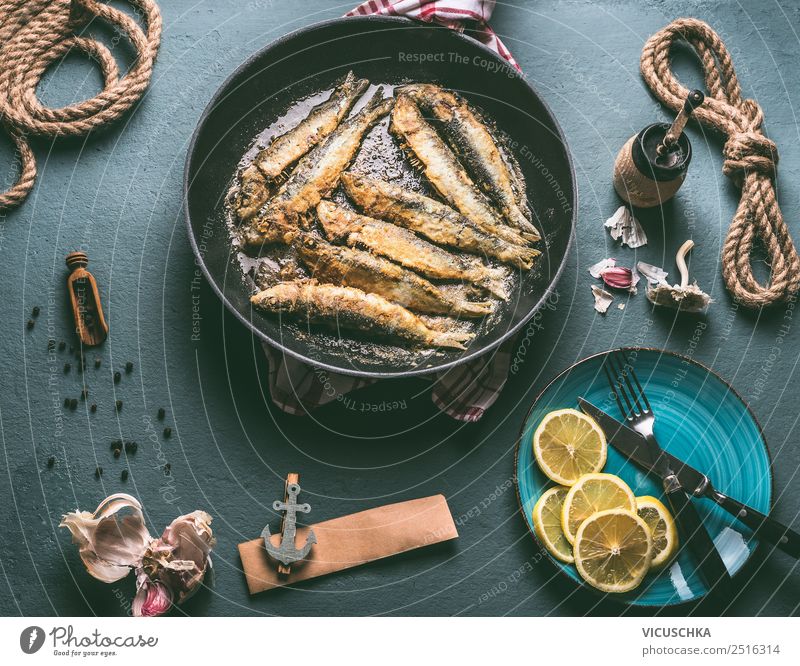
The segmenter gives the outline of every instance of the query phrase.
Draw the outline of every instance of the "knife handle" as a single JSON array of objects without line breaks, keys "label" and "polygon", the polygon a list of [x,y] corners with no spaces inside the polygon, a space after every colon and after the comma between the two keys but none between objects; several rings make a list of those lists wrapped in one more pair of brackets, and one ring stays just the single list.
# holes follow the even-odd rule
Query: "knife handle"
[{"label": "knife handle", "polygon": [[732,596],[731,576],[720,554],[702,522],[699,514],[691,499],[681,487],[672,485],[667,492],[667,497],[684,543],[699,566],[702,575],[712,592],[723,598],[727,599]]},{"label": "knife handle", "polygon": [[800,534],[792,529],[736,500],[729,497],[718,491],[714,490],[711,497],[716,503],[743,523],[755,533],[756,538],[776,546],[795,558],[800,558]]}]

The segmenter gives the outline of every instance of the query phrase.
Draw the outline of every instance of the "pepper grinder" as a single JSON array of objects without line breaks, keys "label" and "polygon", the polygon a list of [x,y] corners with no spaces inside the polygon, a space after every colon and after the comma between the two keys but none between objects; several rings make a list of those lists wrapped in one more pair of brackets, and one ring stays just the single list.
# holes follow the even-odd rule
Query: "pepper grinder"
[{"label": "pepper grinder", "polygon": [[85,252],[71,252],[66,258],[66,264],[70,270],[70,274],[67,280],[67,287],[69,294],[76,326],[76,331],[83,345],[90,346],[97,346],[106,339],[108,332],[108,327],[104,316],[97,285],[94,276],[86,269],[89,260]]},{"label": "pepper grinder", "polygon": [[630,138],[620,151],[615,162],[613,182],[616,191],[623,200],[636,207],[647,208],[661,205],[673,197],[684,182],[691,157],[691,145],[688,137],[683,131],[693,111],[704,102],[704,94],[699,90],[693,90],[688,95],[683,107],[671,125],[666,123],[655,123],[647,126],[636,135]]}]

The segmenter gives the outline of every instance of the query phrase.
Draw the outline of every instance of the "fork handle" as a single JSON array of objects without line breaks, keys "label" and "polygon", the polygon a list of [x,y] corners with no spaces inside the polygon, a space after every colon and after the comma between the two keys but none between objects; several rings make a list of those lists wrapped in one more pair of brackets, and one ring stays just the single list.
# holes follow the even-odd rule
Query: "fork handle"
[{"label": "fork handle", "polygon": [[755,537],[779,548],[795,558],[800,559],[800,534],[766,515],[753,509],[746,505],[718,491],[714,490],[710,497],[716,503],[748,527],[753,530]]},{"label": "fork handle", "polygon": [[681,487],[670,486],[665,478],[665,488],[667,497],[684,543],[698,564],[702,575],[712,592],[722,598],[729,599],[732,595],[731,576],[720,554],[702,522],[698,512],[691,499]]}]

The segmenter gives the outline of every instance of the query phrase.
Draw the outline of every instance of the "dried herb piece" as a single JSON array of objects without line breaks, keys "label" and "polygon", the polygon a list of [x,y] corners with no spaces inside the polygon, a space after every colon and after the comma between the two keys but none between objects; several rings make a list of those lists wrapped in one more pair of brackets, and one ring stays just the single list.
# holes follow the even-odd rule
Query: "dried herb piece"
[{"label": "dried herb piece", "polygon": [[103,473],[103,468],[98,466],[95,470],[95,478],[98,478],[98,480]]},{"label": "dried herb piece", "polygon": [[101,359],[102,358],[98,357],[95,359],[94,366],[95,368],[99,368],[101,365]]},{"label": "dried herb piece", "polygon": [[129,473],[127,469],[123,469],[121,473],[121,479],[122,481],[126,481],[128,479]]},{"label": "dried herb piece", "polygon": [[83,388],[81,392],[81,400],[85,400],[88,396],[89,391],[88,390],[87,388]]},{"label": "dried herb piece", "polygon": [[170,438],[172,433],[172,431],[171,427],[168,427],[164,428],[163,434],[165,438]]},{"label": "dried herb piece", "polygon": [[69,409],[73,411],[77,408],[78,404],[78,400],[74,398],[73,397],[70,401]]},{"label": "dried herb piece", "polygon": [[165,410],[162,406],[158,411],[157,416],[158,420],[162,420],[163,421],[165,417]]},{"label": "dried herb piece", "polygon": [[121,400],[116,400],[115,405],[116,411],[120,411],[122,409],[123,405],[123,401]]},{"label": "dried herb piece", "polygon": [[171,465],[170,463],[166,463],[164,466],[165,475],[169,475],[171,470]]},{"label": "dried herb piece", "polygon": [[114,383],[119,383],[121,379],[121,374],[119,371],[115,371],[113,377]]},{"label": "dried herb piece", "polygon": [[34,306],[32,310],[32,316],[34,317],[38,317],[40,313],[40,307],[38,306]]},{"label": "dried herb piece", "polygon": [[128,375],[132,372],[133,368],[133,363],[130,361],[128,361],[125,366],[125,371]]},{"label": "dried herb piece", "polygon": [[64,407],[67,408],[69,407],[70,403],[70,399],[67,397],[65,397],[64,400]]},{"label": "dried herb piece", "polygon": [[32,330],[35,324],[35,323],[33,319],[29,319],[27,322],[26,326],[28,330]]},{"label": "dried herb piece", "polygon": [[97,405],[94,403],[93,403],[90,408],[90,411],[93,413],[95,413],[97,409]]},{"label": "dried herb piece", "polygon": [[55,458],[54,456],[50,456],[47,461],[47,467],[49,468],[53,468],[55,463]]}]

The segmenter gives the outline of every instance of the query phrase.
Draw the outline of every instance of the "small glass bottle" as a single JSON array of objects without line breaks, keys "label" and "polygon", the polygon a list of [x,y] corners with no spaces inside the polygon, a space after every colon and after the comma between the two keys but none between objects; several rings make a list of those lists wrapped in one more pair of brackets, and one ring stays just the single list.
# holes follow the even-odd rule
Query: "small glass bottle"
[{"label": "small glass bottle", "polygon": [[66,256],[66,264],[70,270],[67,285],[76,325],[76,332],[84,346],[97,346],[106,339],[108,332],[108,326],[104,317],[97,284],[93,276],[86,268],[88,264],[88,256],[83,252],[73,252]]}]

